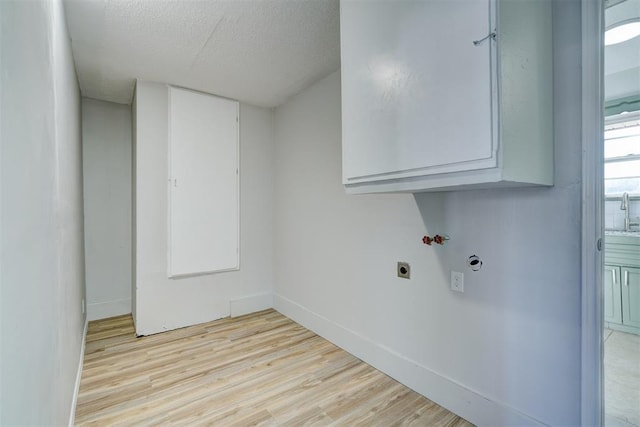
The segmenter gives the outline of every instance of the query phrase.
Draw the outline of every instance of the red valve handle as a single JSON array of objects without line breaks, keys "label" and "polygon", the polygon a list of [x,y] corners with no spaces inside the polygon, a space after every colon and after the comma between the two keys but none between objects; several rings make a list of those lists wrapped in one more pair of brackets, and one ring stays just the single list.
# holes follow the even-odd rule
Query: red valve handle
[{"label": "red valve handle", "polygon": [[441,245],[443,245],[445,241],[449,240],[449,237],[446,235],[442,235],[436,234],[435,236],[431,237],[427,235],[424,236],[422,240],[424,244],[431,246],[433,242],[434,243]]}]

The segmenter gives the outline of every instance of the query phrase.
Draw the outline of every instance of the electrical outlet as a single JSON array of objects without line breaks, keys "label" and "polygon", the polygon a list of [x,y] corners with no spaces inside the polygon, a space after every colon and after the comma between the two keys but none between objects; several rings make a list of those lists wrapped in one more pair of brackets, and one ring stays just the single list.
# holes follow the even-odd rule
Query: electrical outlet
[{"label": "electrical outlet", "polygon": [[401,278],[410,279],[410,266],[408,263],[404,262],[397,262],[397,276]]},{"label": "electrical outlet", "polygon": [[81,304],[82,314],[85,314],[85,300],[83,297]]},{"label": "electrical outlet", "polygon": [[451,285],[450,283],[451,290],[458,292],[464,292],[464,274],[461,272],[451,271]]}]

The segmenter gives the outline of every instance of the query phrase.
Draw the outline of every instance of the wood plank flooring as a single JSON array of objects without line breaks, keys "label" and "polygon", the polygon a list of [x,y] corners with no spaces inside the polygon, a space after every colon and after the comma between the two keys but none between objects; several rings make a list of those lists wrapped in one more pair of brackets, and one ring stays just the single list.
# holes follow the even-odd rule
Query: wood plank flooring
[{"label": "wood plank flooring", "polygon": [[472,426],[468,422],[425,398],[275,311],[269,310],[245,316],[221,320],[136,339],[131,316],[122,316],[89,323],[84,363],[75,419],[77,425],[253,425],[279,426],[320,425],[344,426],[361,425]]}]

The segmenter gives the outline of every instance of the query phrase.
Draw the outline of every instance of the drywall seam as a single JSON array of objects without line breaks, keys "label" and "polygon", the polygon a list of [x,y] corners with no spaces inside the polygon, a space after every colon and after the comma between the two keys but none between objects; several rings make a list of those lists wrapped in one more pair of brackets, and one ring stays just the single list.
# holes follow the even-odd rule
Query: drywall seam
[{"label": "drywall seam", "polygon": [[79,361],[76,378],[75,385],[69,417],[69,427],[74,426],[75,420],[75,416],[80,385],[82,376],[84,357],[85,350],[86,344],[86,337],[88,329],[88,317],[85,317],[85,322],[83,330],[82,339],[82,343],[80,351]]},{"label": "drywall seam", "polygon": [[273,308],[273,295],[271,292],[267,292],[248,296],[236,299],[230,300],[230,317],[236,317],[268,309]]},{"label": "drywall seam", "polygon": [[336,323],[281,295],[274,293],[273,297],[274,309],[326,339],[436,403],[477,425],[500,425],[541,426],[545,424],[526,415],[502,403],[489,399],[478,392],[470,389],[396,352]]}]

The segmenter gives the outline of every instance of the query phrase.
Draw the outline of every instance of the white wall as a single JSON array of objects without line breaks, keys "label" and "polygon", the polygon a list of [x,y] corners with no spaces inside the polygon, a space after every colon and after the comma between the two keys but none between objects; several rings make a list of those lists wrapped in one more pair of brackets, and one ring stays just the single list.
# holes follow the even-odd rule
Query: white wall
[{"label": "white wall", "polygon": [[167,279],[167,181],[168,177],[167,108],[167,85],[148,82],[138,82],[136,90],[135,111],[136,120],[134,182],[136,196],[135,209],[135,230],[136,284],[135,319],[137,333],[145,335],[212,320],[230,315],[237,315],[272,307],[273,268],[273,114],[271,110],[240,104],[240,270],[171,280]]},{"label": "white wall", "polygon": [[0,425],[68,425],[71,416],[74,388],[80,362],[85,317],[81,310],[84,288],[83,230],[80,110],[80,98],[61,1],[18,2],[0,1],[0,42],[2,75],[0,82],[1,145],[0,296]]},{"label": "white wall", "polygon": [[137,197],[136,190],[136,164],[137,160],[136,153],[137,117],[136,113],[137,107],[137,97],[134,89],[134,94],[131,107],[132,124],[131,122],[132,134],[131,167],[131,226],[131,287],[130,291],[131,299],[131,306],[132,316],[135,323],[137,317],[136,312],[136,291],[135,287],[137,271],[136,268],[137,260],[136,247],[137,249],[136,236]]},{"label": "white wall", "polygon": [[[413,195],[405,194],[346,196],[341,184],[340,77],[336,73],[301,93],[276,110],[276,211],[275,246],[276,260],[274,305],[279,311],[314,330],[420,392],[479,425],[580,425],[580,179],[581,175],[580,92],[580,12],[580,1],[554,2],[554,43],[556,187],[552,188],[476,191]],[[450,269],[465,272],[465,294],[452,293],[448,288]],[[452,240],[442,247],[422,245],[423,234],[449,233]],[[412,280],[396,279],[396,261],[408,261],[412,268]],[[464,263],[472,253],[481,256],[485,264],[480,272],[471,272]]]},{"label": "white wall", "polygon": [[131,149],[131,110],[130,106],[82,98],[82,127],[85,229],[86,288],[88,320],[93,320],[131,313]]}]

